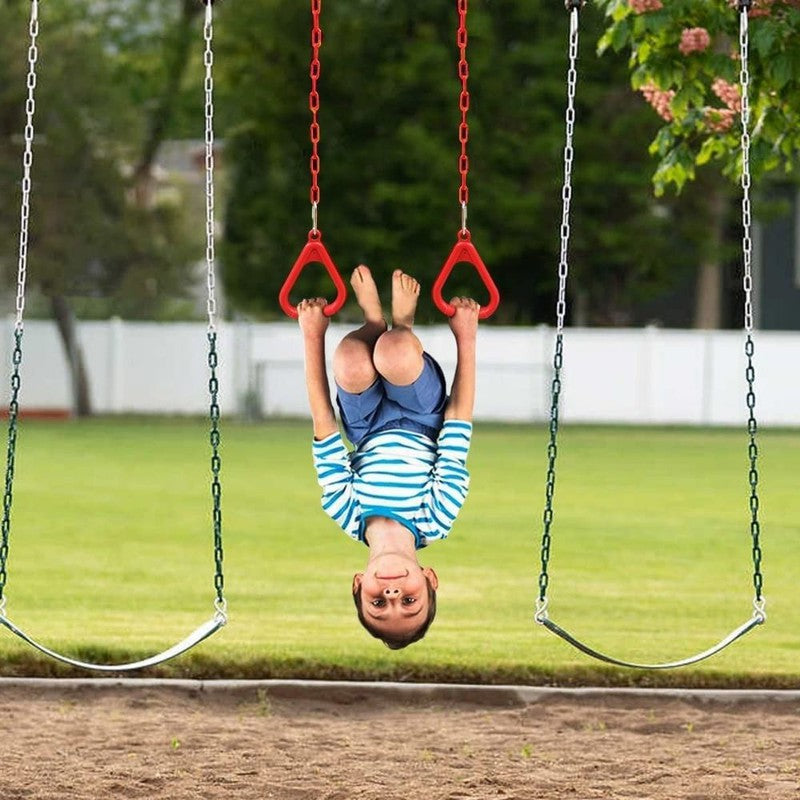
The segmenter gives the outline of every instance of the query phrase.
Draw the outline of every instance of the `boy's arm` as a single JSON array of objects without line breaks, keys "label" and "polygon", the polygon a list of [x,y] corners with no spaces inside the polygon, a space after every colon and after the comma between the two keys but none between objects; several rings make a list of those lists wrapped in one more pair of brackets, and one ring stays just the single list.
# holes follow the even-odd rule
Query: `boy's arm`
[{"label": "boy's arm", "polygon": [[321,312],[325,302],[303,301],[298,307],[300,323],[304,338],[305,378],[313,427],[314,439],[321,440],[339,430],[331,400],[327,374],[325,354],[325,334],[328,324],[328,318]]},{"label": "boy's arm", "polygon": [[456,298],[452,301],[456,308],[455,314],[450,318],[450,325],[456,341],[457,353],[457,363],[448,404],[445,410],[444,418],[472,422],[476,385],[476,342],[479,305],[473,300],[465,298]]}]

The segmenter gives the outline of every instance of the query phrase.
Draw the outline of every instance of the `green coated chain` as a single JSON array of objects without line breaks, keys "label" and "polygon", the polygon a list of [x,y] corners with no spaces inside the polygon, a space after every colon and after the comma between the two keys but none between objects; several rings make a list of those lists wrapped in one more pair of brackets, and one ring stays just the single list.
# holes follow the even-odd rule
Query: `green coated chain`
[{"label": "green coated chain", "polygon": [[19,393],[21,384],[20,369],[22,358],[21,341],[23,332],[21,327],[17,327],[14,334],[15,342],[12,359],[13,363],[13,370],[11,380],[11,397],[9,405],[9,415],[7,457],[3,501],[3,515],[0,533],[0,608],[5,601],[4,593],[7,577],[7,561],[9,549],[9,541],[12,503],[13,481],[15,465],[17,434],[17,425],[19,406]]},{"label": "green coated chain", "polygon": [[216,606],[218,610],[224,612],[225,603],[223,591],[224,587],[223,564],[221,498],[221,484],[220,479],[221,459],[219,454],[220,438],[219,426],[220,410],[218,403],[218,393],[219,385],[216,373],[218,362],[216,347],[216,332],[212,331],[208,335],[209,346],[208,361],[210,372],[209,384],[210,404],[210,418],[211,422],[210,441],[212,449],[211,464],[212,481],[211,490],[213,505],[212,509],[215,569],[214,584],[217,596]]},{"label": "green coated chain", "polygon": [[756,441],[757,425],[755,414],[755,394],[754,389],[755,371],[753,363],[754,345],[752,338],[748,333],[745,346],[745,351],[747,359],[746,376],[748,387],[746,398],[747,406],[749,411],[748,426],[749,440],[748,453],[750,465],[749,473],[750,497],[749,501],[751,516],[750,526],[752,543],[753,581],[755,592],[755,606],[763,611],[764,598],[763,593],[763,578],[761,570],[762,551],[760,543],[759,500],[757,489],[759,477],[757,468],[758,446]]},{"label": "green coated chain", "polygon": [[553,504],[556,476],[557,438],[559,419],[559,401],[561,389],[561,372],[563,364],[563,333],[557,333],[553,365],[553,379],[551,389],[551,402],[549,432],[550,436],[548,446],[548,464],[546,482],[545,507],[543,515],[543,531],[541,547],[541,569],[539,579],[539,593],[537,607],[537,616],[545,611],[547,592],[549,581],[548,567],[550,555],[551,536],[550,531],[553,519]]}]

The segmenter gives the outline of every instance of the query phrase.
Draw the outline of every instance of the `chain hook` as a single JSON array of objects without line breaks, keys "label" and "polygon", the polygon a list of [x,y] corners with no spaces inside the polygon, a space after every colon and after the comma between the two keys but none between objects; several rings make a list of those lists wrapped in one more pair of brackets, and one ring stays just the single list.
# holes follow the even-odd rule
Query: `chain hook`
[{"label": "chain hook", "polygon": [[227,600],[223,597],[219,597],[214,600],[215,616],[215,620],[223,625],[227,623],[228,619],[227,608]]}]

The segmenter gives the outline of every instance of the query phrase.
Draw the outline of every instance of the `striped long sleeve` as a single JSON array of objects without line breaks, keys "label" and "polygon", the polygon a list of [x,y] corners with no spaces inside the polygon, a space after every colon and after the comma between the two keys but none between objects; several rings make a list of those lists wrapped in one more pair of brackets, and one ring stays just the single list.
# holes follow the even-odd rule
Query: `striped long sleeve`
[{"label": "striped long sleeve", "polygon": [[472,429],[471,423],[454,420],[446,420],[435,443],[422,434],[403,430],[390,430],[372,436],[356,451],[349,453],[339,432],[313,444],[314,464],[322,494],[322,509],[353,539],[364,542],[364,521],[371,516],[384,516],[396,519],[413,533],[418,548],[447,536],[466,498],[469,486],[469,474],[466,467]]}]

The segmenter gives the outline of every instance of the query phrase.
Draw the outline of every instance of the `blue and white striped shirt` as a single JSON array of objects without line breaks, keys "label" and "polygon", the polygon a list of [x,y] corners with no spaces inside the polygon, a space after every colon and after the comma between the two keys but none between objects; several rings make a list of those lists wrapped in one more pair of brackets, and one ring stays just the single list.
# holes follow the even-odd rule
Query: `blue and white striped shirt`
[{"label": "blue and white striped shirt", "polygon": [[414,534],[417,548],[447,536],[466,498],[470,481],[466,463],[473,426],[467,421],[445,420],[436,443],[421,433],[397,429],[375,434],[353,451],[348,451],[339,432],[313,443],[313,456],[318,481],[323,490],[322,508],[352,539],[364,542],[365,519],[376,515],[396,519]]}]

